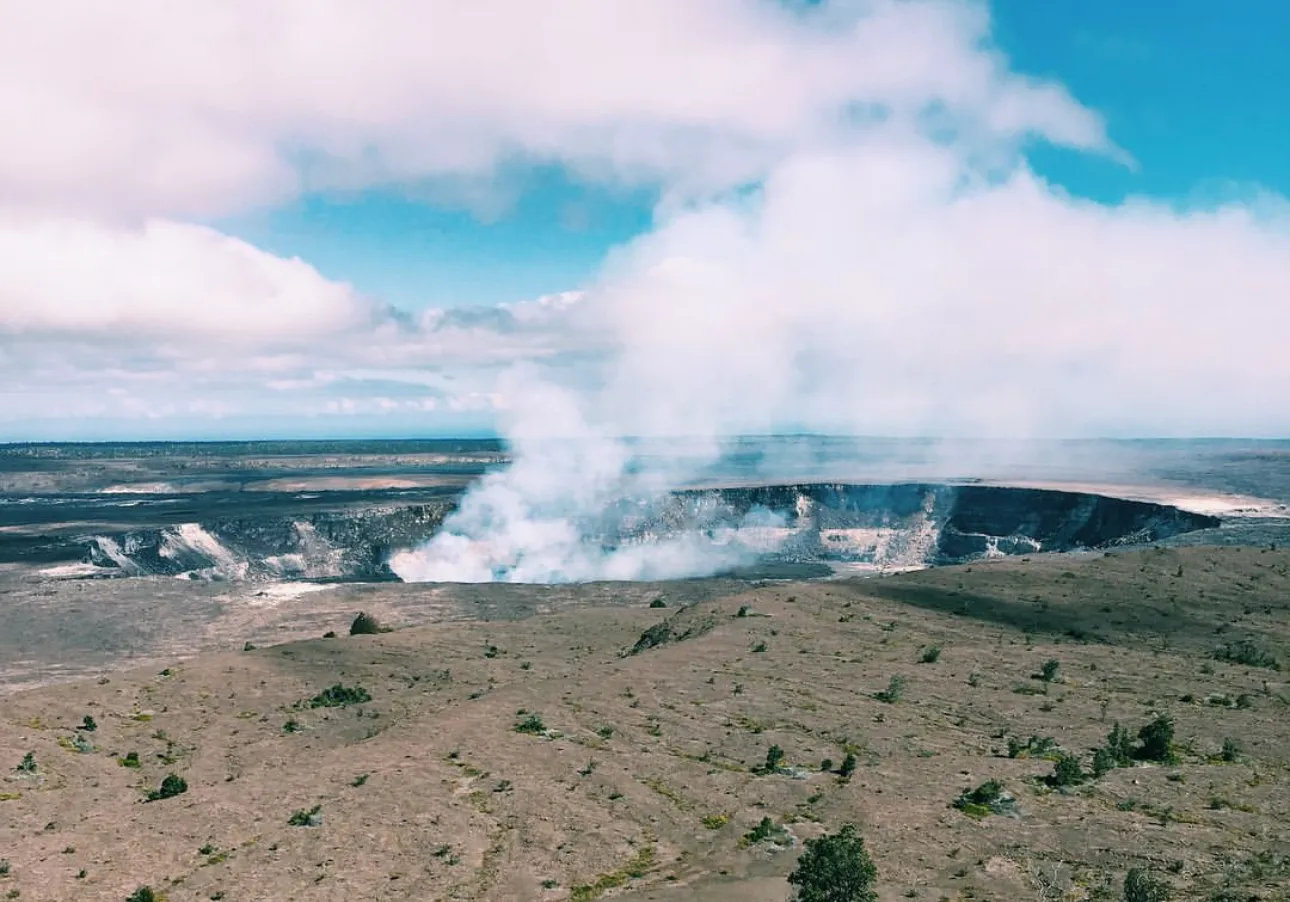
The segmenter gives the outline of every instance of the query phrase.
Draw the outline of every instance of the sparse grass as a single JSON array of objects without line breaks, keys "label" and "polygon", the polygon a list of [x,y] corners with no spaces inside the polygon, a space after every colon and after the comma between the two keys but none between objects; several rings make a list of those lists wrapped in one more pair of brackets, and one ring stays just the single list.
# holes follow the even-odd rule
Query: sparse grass
[{"label": "sparse grass", "polygon": [[623,886],[631,880],[643,878],[655,864],[657,854],[654,845],[650,844],[642,849],[619,869],[599,876],[591,883],[576,885],[570,891],[569,902],[591,902],[610,890]]}]

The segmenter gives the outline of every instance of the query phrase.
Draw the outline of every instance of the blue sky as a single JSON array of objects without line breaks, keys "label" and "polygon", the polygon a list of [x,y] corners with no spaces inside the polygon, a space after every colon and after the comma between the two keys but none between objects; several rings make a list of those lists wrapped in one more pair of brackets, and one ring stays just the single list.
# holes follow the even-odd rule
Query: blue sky
[{"label": "blue sky", "polygon": [[[1249,197],[1262,188],[1290,197],[1290,2],[1245,0],[1223,6],[1201,0],[995,0],[991,4],[994,40],[1019,71],[1066,84],[1075,98],[1105,116],[1110,137],[1137,161],[1133,169],[1107,158],[1035,142],[1026,152],[1037,173],[1075,194],[1111,204],[1139,195],[1189,206]],[[408,187],[309,195],[281,208],[215,221],[219,227],[280,255],[300,255],[329,277],[348,281],[364,292],[409,309],[517,301],[578,287],[594,275],[608,250],[649,229],[656,194],[646,189],[613,189],[572,179],[556,166],[507,175],[503,197],[480,205],[435,201],[435,194]]]},{"label": "blue sky", "polygon": [[553,428],[587,435],[767,432],[777,428],[851,434],[1051,437],[1289,435],[1290,151],[1290,3],[1091,0],[723,0],[471,0],[390,0],[375,7],[272,0],[220,8],[228,28],[203,28],[188,5],[125,0],[67,16],[44,4],[26,4],[6,18],[5,103],[9,140],[0,143],[0,439],[417,435],[501,429],[514,439]]}]

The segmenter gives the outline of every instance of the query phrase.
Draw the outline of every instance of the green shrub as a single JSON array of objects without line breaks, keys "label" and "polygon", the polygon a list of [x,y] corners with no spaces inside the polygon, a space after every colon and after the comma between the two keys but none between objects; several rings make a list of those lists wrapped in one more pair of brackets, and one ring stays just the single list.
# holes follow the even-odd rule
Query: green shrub
[{"label": "green shrub", "polygon": [[666,608],[667,606],[666,602],[661,598],[656,598],[650,602],[649,607],[653,609],[657,609]]},{"label": "green shrub", "polygon": [[1058,678],[1060,666],[1060,662],[1055,659],[1050,659],[1042,665],[1039,676],[1044,682],[1048,683],[1055,682]]},{"label": "green shrub", "polygon": [[1054,764],[1054,771],[1045,781],[1054,788],[1063,788],[1079,785],[1087,780],[1087,775],[1083,769],[1081,762],[1078,756],[1063,753]]},{"label": "green shrub", "polygon": [[371,695],[360,686],[346,687],[342,683],[337,683],[310,699],[308,703],[310,708],[331,707],[342,707],[352,704],[365,703],[371,701]]},{"label": "green shrub", "polygon": [[171,798],[186,792],[188,788],[186,781],[182,778],[174,774],[168,774],[163,780],[159,789],[148,792],[147,801],[152,802]]},{"label": "green shrub", "polygon": [[1213,657],[1218,660],[1230,663],[1254,667],[1266,668],[1279,671],[1281,667],[1280,663],[1274,656],[1247,640],[1235,642],[1230,642],[1215,650]]},{"label": "green shrub", "polygon": [[1224,739],[1220,753],[1220,758],[1225,762],[1230,763],[1234,763],[1239,759],[1241,752],[1240,745],[1233,739],[1229,737]]},{"label": "green shrub", "polygon": [[787,830],[778,825],[769,817],[765,817],[750,831],[741,837],[739,845],[744,848],[766,841],[782,842],[788,838]]},{"label": "green shrub", "polygon": [[117,761],[122,766],[129,768],[137,769],[141,767],[139,756],[137,751],[132,751],[127,753],[124,757]]},{"label": "green shrub", "polygon": [[1140,869],[1130,869],[1126,877],[1123,890],[1125,902],[1168,902],[1171,894],[1169,885]]},{"label": "green shrub", "polygon": [[293,813],[288,820],[288,825],[300,827],[315,827],[321,825],[322,821],[321,814],[321,805],[316,805],[308,810],[298,810]]},{"label": "green shrub", "polygon": [[890,680],[887,689],[875,693],[875,699],[888,704],[895,704],[902,698],[905,685],[905,680],[899,676],[893,676]]},{"label": "green shrub", "polygon": [[285,733],[296,733],[302,731],[304,728],[299,722],[294,719],[290,719],[284,723],[282,728]]},{"label": "green shrub", "polygon": [[834,763],[832,759],[826,758],[821,761],[820,768],[821,772],[831,772],[834,767]]},{"label": "green shrub", "polygon": [[93,732],[97,730],[97,724],[92,715],[86,714],[84,717],[79,729],[86,732]]},{"label": "green shrub", "polygon": [[1106,748],[1113,758],[1117,767],[1126,767],[1130,765],[1134,757],[1133,741],[1128,730],[1116,722],[1108,735]]},{"label": "green shrub", "polygon": [[1003,790],[1002,784],[996,780],[990,780],[971,790],[964,791],[953,803],[954,807],[975,818],[981,818],[989,815],[1010,813],[1015,806],[1014,801]]},{"label": "green shrub", "polygon": [[0,859],[0,877],[8,877],[11,872],[11,866],[8,860]]},{"label": "green shrub", "polygon": [[1110,749],[1103,747],[1095,750],[1092,759],[1092,773],[1095,778],[1100,778],[1120,765]]},{"label": "green shrub", "polygon": [[16,768],[16,772],[27,774],[33,774],[37,772],[38,766],[34,758],[34,752],[27,752],[20,763]]},{"label": "green shrub", "polygon": [[849,751],[845,756],[843,761],[839,769],[839,775],[844,779],[848,779],[854,774],[857,764],[856,756]]},{"label": "green shrub", "polygon": [[163,902],[164,898],[161,894],[156,893],[150,886],[139,886],[126,900],[126,902]]},{"label": "green shrub", "polygon": [[365,612],[360,612],[352,622],[349,631],[350,636],[359,635],[374,635],[388,631],[375,616]]},{"label": "green shrub", "polygon": [[777,745],[771,745],[767,751],[765,762],[761,770],[763,774],[771,774],[775,773],[783,761],[785,754],[781,747]]},{"label": "green shrub", "polygon": [[931,645],[924,649],[920,657],[920,663],[927,664],[931,664],[935,663],[939,660],[941,653],[941,647],[937,645]]},{"label": "green shrub", "polygon": [[1165,763],[1172,763],[1176,757],[1173,751],[1174,725],[1172,718],[1162,714],[1141,728],[1138,735],[1141,744],[1135,755],[1142,760]]},{"label": "green shrub", "polygon": [[539,714],[533,713],[515,725],[514,730],[519,733],[534,735],[539,735],[545,733],[546,729],[544,722]]},{"label": "green shrub", "polygon": [[829,834],[806,841],[804,850],[788,880],[795,889],[794,898],[799,902],[875,902],[877,894],[874,888],[877,870],[854,826],[848,823],[835,834]]}]

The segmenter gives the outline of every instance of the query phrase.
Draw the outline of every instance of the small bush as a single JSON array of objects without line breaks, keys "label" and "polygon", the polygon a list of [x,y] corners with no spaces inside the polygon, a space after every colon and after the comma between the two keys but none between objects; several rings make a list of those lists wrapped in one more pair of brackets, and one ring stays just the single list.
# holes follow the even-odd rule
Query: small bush
[{"label": "small bush", "polygon": [[34,752],[27,752],[20,763],[16,768],[16,772],[27,774],[33,774],[37,772],[38,766],[34,758]]},{"label": "small bush", "polygon": [[939,660],[941,653],[941,647],[937,645],[932,645],[923,650],[919,660],[923,664],[931,664],[935,663]]},{"label": "small bush", "polygon": [[360,612],[351,623],[349,634],[352,636],[357,635],[374,635],[388,631],[375,616],[365,612]]},{"label": "small bush", "polygon": [[1174,728],[1173,720],[1167,715],[1161,715],[1140,729],[1138,736],[1141,744],[1135,755],[1142,760],[1164,763],[1172,763],[1176,758],[1173,750]]},{"label": "small bush", "polygon": [[11,867],[10,862],[4,859],[0,859],[0,877],[8,877],[11,872]]},{"label": "small bush", "polygon": [[1215,650],[1213,656],[1216,660],[1253,667],[1266,668],[1279,671],[1281,667],[1280,663],[1274,656],[1247,640],[1235,642],[1230,642]]},{"label": "small bush", "polygon": [[97,724],[92,715],[86,714],[84,717],[79,729],[86,732],[93,732],[97,730]]},{"label": "small bush", "polygon": [[362,787],[368,780],[370,775],[367,773],[357,775],[352,781],[350,785],[353,787]]},{"label": "small bush", "polygon": [[1109,748],[1102,747],[1095,750],[1092,759],[1092,771],[1094,778],[1100,778],[1120,765]]},{"label": "small bush", "polygon": [[126,902],[164,902],[164,895],[157,893],[149,886],[144,885],[137,888],[131,895],[127,897]]},{"label": "small bush", "polygon": [[283,724],[283,731],[288,734],[301,732],[304,728],[299,722],[293,719],[290,719]]},{"label": "small bush", "polygon": [[767,651],[767,643],[763,641],[759,641],[752,649],[752,652],[757,653],[763,653]]},{"label": "small bush", "polygon": [[122,758],[117,760],[122,767],[137,769],[141,767],[139,756],[137,751],[130,751]]},{"label": "small bush", "polygon": [[996,780],[990,780],[971,790],[964,791],[953,803],[953,807],[974,818],[982,818],[991,814],[1003,814],[1011,812],[1015,804],[1011,798],[1003,790],[1002,784]]},{"label": "small bush", "polygon": [[172,798],[186,792],[188,788],[186,781],[182,778],[174,774],[168,774],[163,780],[159,789],[149,792],[147,799],[150,802]]},{"label": "small bush", "polygon": [[1064,788],[1079,785],[1088,778],[1077,755],[1062,754],[1055,763],[1053,773],[1045,779],[1049,786],[1056,788]]},{"label": "small bush", "polygon": [[1220,757],[1224,762],[1231,763],[1238,761],[1241,754],[1241,746],[1233,739],[1229,737],[1224,739],[1220,753]]},{"label": "small bush", "polygon": [[784,759],[785,754],[781,747],[777,745],[772,745],[768,749],[763,767],[760,771],[765,774],[771,774],[775,773]]},{"label": "small bush", "polygon": [[834,767],[834,763],[832,759],[826,758],[821,761],[820,768],[821,772],[831,772]]},{"label": "small bush", "polygon": [[718,830],[724,827],[729,821],[729,816],[725,814],[716,814],[704,817],[702,823],[705,828],[709,830]]},{"label": "small bush", "polygon": [[311,698],[308,703],[310,708],[331,707],[342,707],[352,704],[365,703],[371,701],[371,695],[361,687],[346,687],[340,682]]},{"label": "small bush", "polygon": [[524,734],[537,735],[545,733],[546,729],[544,722],[539,714],[533,713],[528,715],[525,719],[516,724],[514,728],[515,732]]},{"label": "small bush", "polygon": [[1050,659],[1043,664],[1040,671],[1040,679],[1047,683],[1055,682],[1059,678],[1060,662],[1055,659]]},{"label": "small bush", "polygon": [[1153,877],[1143,870],[1134,868],[1130,870],[1126,876],[1123,889],[1125,902],[1168,902],[1171,896],[1169,884]]},{"label": "small bush", "polygon": [[1133,741],[1128,730],[1116,722],[1108,735],[1106,748],[1118,767],[1126,767],[1130,765],[1134,757]]},{"label": "small bush", "polygon": [[738,610],[735,617],[741,618],[745,618],[749,616],[751,610],[749,606],[743,604]]},{"label": "small bush", "polygon": [[653,609],[657,609],[666,608],[667,606],[666,602],[661,598],[656,598],[650,602],[649,607]]},{"label": "small bush", "polygon": [[321,805],[316,805],[308,810],[298,810],[293,813],[288,820],[288,825],[299,827],[315,827],[321,825],[322,821],[321,813]]},{"label": "small bush", "polygon": [[787,831],[782,827],[778,825],[769,817],[764,817],[757,825],[740,839],[740,846],[745,848],[765,841],[782,842],[787,839]]},{"label": "small bush", "polygon": [[886,689],[874,694],[875,699],[888,704],[895,704],[902,698],[905,685],[905,680],[899,676],[892,676]]},{"label": "small bush", "polygon": [[845,757],[839,769],[839,776],[844,779],[848,779],[854,774],[857,764],[857,760],[854,754],[848,752]]}]

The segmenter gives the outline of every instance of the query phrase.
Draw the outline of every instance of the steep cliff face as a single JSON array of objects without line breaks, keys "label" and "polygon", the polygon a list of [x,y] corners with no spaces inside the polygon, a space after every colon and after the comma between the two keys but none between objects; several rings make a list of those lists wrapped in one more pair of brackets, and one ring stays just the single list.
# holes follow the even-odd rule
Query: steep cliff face
[{"label": "steep cliff face", "polygon": [[622,532],[619,541],[641,541],[653,534],[681,529],[709,531],[734,529],[767,547],[770,558],[797,561],[830,561],[869,564],[881,567],[920,567],[962,562],[990,556],[1097,548],[1157,541],[1182,533],[1220,525],[1218,519],[1162,505],[1073,492],[1001,487],[918,484],[864,485],[833,483],[729,488],[678,493],[661,512]]},{"label": "steep cliff face", "polygon": [[[609,549],[686,534],[717,543],[736,541],[765,562],[862,565],[880,569],[926,567],[994,556],[1144,543],[1219,524],[1219,520],[1166,506],[1072,492],[967,485],[813,483],[680,491],[657,501],[626,500],[594,523],[579,524],[588,541]],[[394,552],[419,545],[435,533],[455,504],[455,497],[342,505],[319,509],[319,495],[254,499],[238,511],[218,506],[189,521],[190,511],[178,511],[169,523],[105,523],[92,529],[45,531],[37,526],[20,536],[0,537],[0,560],[55,565],[67,576],[125,576],[164,575],[223,580],[286,579],[395,580],[387,562]]]},{"label": "steep cliff face", "polygon": [[67,568],[69,575],[102,576],[170,575],[198,579],[241,580],[262,578],[368,580],[395,580],[386,563],[393,551],[425,541],[440,525],[452,506],[448,503],[374,507],[284,515],[275,512],[256,516],[47,538],[28,560],[38,556],[43,562],[78,561],[82,569]]}]

